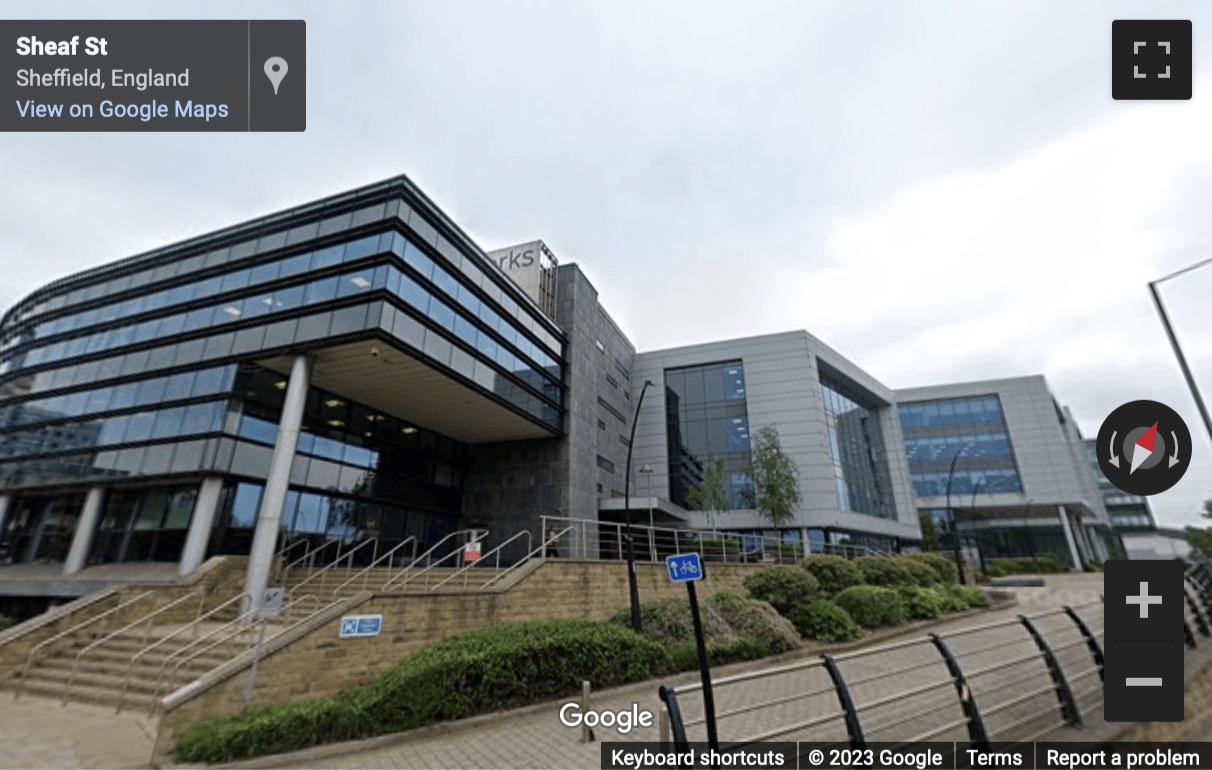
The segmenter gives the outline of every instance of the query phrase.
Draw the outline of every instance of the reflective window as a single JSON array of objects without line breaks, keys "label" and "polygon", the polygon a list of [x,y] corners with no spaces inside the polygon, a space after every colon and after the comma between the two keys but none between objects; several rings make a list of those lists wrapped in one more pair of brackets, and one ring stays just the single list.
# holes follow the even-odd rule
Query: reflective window
[{"label": "reflective window", "polygon": [[878,409],[868,403],[853,389],[822,374],[821,384],[826,416],[837,502],[840,509],[887,518],[897,518]]},{"label": "reflective window", "polygon": [[957,496],[1022,492],[1021,485],[999,398],[995,395],[980,395],[970,397],[902,403],[898,407],[913,482],[917,495],[925,497],[953,495]]},{"label": "reflective window", "polygon": [[751,451],[746,399],[744,392],[744,368],[741,361],[665,370],[667,434],[671,499],[688,508],[690,490],[703,481],[705,471],[711,463],[723,459],[725,475],[724,485],[730,508],[738,509],[750,507],[747,497],[752,488],[750,473]]}]

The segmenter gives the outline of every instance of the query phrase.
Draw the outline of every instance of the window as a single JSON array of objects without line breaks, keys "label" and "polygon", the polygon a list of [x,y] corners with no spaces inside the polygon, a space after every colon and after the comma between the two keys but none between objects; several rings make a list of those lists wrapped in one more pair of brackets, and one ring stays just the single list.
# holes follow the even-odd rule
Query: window
[{"label": "window", "polygon": [[671,499],[680,505],[689,507],[689,491],[702,481],[704,470],[712,463],[723,460],[727,478],[736,480],[728,485],[729,504],[731,508],[745,508],[748,473],[751,460],[743,364],[739,361],[727,362],[665,370],[666,425]]},{"label": "window", "polygon": [[614,463],[607,459],[599,455],[596,457],[597,466],[610,473],[615,473],[615,468]]}]

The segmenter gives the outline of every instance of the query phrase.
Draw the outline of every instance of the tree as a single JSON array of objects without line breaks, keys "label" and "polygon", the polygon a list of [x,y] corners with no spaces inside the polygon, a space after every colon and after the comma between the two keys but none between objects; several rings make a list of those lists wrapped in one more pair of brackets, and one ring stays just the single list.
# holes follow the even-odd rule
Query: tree
[{"label": "tree", "polygon": [[938,549],[937,532],[933,515],[927,511],[921,511],[919,515],[923,544],[923,550],[928,551],[934,551]]},{"label": "tree", "polygon": [[801,499],[798,481],[799,470],[795,462],[782,451],[779,435],[776,426],[768,425],[759,429],[754,435],[751,445],[751,473],[753,489],[745,494],[755,509],[777,527],[791,520]]},{"label": "tree", "polygon": [[1194,549],[1206,556],[1212,557],[1212,530],[1202,529],[1194,527],[1188,526],[1185,531],[1187,540],[1192,547]]},{"label": "tree", "polygon": [[702,479],[698,484],[690,488],[688,495],[688,501],[693,509],[707,512],[710,524],[714,529],[714,512],[726,510],[730,507],[726,481],[725,464],[723,459],[716,459],[706,465]]}]

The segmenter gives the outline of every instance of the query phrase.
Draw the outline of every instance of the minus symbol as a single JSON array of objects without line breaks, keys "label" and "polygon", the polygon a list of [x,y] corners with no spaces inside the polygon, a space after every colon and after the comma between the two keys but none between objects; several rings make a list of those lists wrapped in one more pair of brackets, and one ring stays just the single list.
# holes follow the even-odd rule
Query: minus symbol
[{"label": "minus symbol", "polygon": [[1127,687],[1159,687],[1163,686],[1163,681],[1161,677],[1127,677],[1125,681]]}]

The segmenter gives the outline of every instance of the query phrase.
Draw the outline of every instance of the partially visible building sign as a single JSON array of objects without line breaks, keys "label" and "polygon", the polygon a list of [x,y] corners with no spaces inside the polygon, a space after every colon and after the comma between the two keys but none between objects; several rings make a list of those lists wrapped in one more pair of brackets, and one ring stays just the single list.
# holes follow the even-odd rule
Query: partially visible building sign
[{"label": "partially visible building sign", "polygon": [[465,544],[464,551],[463,557],[465,562],[474,562],[479,560],[481,555],[481,547],[479,541],[475,541]]},{"label": "partially visible building sign", "polygon": [[278,618],[281,612],[285,596],[285,588],[281,586],[271,586],[266,589],[263,602],[262,611],[263,618],[268,619],[274,619]]},{"label": "partially visible building sign", "polygon": [[554,319],[556,306],[556,269],[558,264],[554,255],[541,240],[531,242],[489,252],[488,256],[521,288],[531,297],[548,316]]},{"label": "partially visible building sign", "polygon": [[339,638],[348,638],[372,636],[378,636],[381,632],[383,615],[355,615],[342,617],[340,625]]}]

